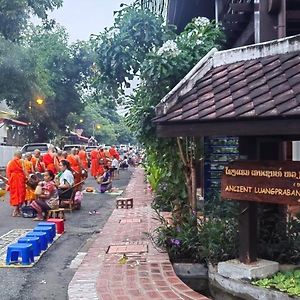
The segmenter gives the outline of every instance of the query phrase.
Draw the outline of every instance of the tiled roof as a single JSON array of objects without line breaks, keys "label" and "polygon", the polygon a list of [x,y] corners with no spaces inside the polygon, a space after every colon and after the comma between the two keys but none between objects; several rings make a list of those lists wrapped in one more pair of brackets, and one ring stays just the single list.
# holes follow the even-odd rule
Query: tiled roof
[{"label": "tiled roof", "polygon": [[[279,45],[277,52],[268,51],[276,54],[268,56],[261,45],[252,46],[248,53],[249,59],[238,61],[238,55],[236,58],[236,63],[233,53],[236,49],[225,51],[221,55],[224,62],[227,56],[230,63],[222,63],[218,66],[212,65],[203,76],[199,76],[195,79],[195,74],[182,86],[172,93],[157,106],[157,115],[155,122],[159,123],[186,122],[205,122],[223,120],[239,120],[254,119],[261,120],[267,118],[300,117],[300,47],[293,47],[292,51]],[[300,35],[291,39],[285,39],[285,41],[298,40],[298,45],[300,40]],[[258,48],[262,54],[260,58],[259,55],[251,56]],[[198,74],[205,67],[205,63],[198,71]],[[186,83],[191,84],[188,89]],[[168,104],[172,101],[172,105]]]}]

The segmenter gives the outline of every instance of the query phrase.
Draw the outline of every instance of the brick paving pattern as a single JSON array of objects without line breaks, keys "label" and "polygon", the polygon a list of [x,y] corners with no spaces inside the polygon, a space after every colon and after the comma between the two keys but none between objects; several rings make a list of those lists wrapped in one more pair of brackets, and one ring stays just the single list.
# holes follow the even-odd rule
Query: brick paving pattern
[{"label": "brick paving pattern", "polygon": [[[152,195],[147,192],[144,180],[144,174],[142,169],[136,168],[125,192],[125,197],[133,197],[133,209],[115,209],[102,230],[92,245],[69,285],[68,292],[70,300],[86,299],[93,300],[125,300],[138,299],[142,300],[155,299],[184,299],[207,300],[208,298],[192,290],[187,286],[177,277],[169,260],[167,253],[157,251],[145,233],[150,232],[157,226],[157,222],[154,218],[155,214],[150,206],[152,199]],[[124,249],[116,253],[109,253],[108,249]],[[139,218],[142,222],[136,222]],[[123,252],[126,251],[125,258]]]}]

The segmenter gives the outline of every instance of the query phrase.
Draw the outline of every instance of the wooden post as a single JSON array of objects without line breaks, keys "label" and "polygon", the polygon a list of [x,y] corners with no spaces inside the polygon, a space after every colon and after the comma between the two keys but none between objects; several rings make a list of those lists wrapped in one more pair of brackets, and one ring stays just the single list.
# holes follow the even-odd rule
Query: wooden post
[{"label": "wooden post", "polygon": [[242,263],[248,264],[257,261],[257,204],[254,202],[244,201],[240,201],[239,222],[239,258]]},{"label": "wooden post", "polygon": [[[248,264],[257,260],[257,204],[254,202],[244,201],[240,201],[239,218],[239,258],[242,263]],[[255,137],[239,137],[239,151],[241,158],[248,160],[253,160],[257,159],[258,152],[257,149],[257,141]]]}]

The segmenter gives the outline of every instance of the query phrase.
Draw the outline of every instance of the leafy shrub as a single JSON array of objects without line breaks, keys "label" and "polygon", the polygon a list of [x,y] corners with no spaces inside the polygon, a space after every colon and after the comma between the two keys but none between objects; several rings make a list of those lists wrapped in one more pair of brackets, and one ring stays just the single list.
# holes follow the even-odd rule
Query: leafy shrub
[{"label": "leafy shrub", "polygon": [[290,295],[291,296],[300,296],[300,270],[298,269],[297,269],[293,271],[281,272],[276,273],[275,275],[269,278],[266,278],[252,281],[252,284],[256,285],[260,287],[269,288],[273,288],[286,293]]},{"label": "leafy shrub", "polygon": [[296,264],[300,263],[300,222],[299,218],[295,218],[287,220],[279,216],[276,219],[276,216],[270,214],[269,218],[273,218],[273,228],[266,227],[265,223],[269,224],[270,223],[265,213],[264,218],[261,222],[260,230],[260,234],[258,246],[258,255],[262,258],[276,261],[280,263],[287,263]]},{"label": "leafy shrub", "polygon": [[197,218],[195,214],[185,214],[180,221],[173,215],[173,225],[168,224],[163,218],[160,218],[162,224],[157,228],[152,236],[152,238],[156,246],[166,249],[172,262],[192,262],[205,263],[209,262],[214,264],[218,262],[236,257],[237,251],[237,242],[238,238],[237,233],[237,221],[233,218],[220,218],[212,217],[207,219],[205,218]]}]

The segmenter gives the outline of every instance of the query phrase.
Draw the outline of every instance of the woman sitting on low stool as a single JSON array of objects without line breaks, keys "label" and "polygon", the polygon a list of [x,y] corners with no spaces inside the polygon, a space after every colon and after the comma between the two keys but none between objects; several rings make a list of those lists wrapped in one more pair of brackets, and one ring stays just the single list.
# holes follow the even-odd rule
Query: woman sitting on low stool
[{"label": "woman sitting on low stool", "polygon": [[100,183],[100,191],[101,193],[105,193],[105,191],[110,191],[112,188],[112,181],[111,174],[110,170],[108,166],[104,166],[104,171],[105,171],[103,175],[102,176],[98,178],[98,183]]},{"label": "woman sitting on low stool", "polygon": [[59,204],[58,195],[57,189],[54,182],[54,176],[55,178],[53,171],[49,170],[46,170],[44,174],[44,181],[40,182],[37,187],[35,193],[38,199],[34,201],[29,205],[37,211],[37,217],[33,220],[35,220],[39,221],[44,219],[43,213],[46,215],[49,210],[58,208]]}]

